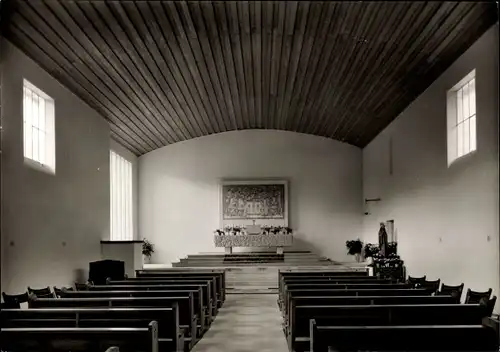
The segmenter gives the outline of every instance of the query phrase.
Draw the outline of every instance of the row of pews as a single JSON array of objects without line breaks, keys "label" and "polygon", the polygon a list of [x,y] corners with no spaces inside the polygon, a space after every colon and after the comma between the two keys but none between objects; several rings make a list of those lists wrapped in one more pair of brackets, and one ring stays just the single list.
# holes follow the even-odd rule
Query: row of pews
[{"label": "row of pews", "polygon": [[209,328],[225,300],[225,272],[221,270],[193,270],[163,269],[161,270],[138,270],[135,277],[117,281],[108,280],[106,285],[79,285],[76,290],[62,289],[48,295],[46,291],[51,289],[29,290],[28,309],[12,308],[13,301],[4,293],[4,304],[1,313],[0,347],[2,351],[18,352],[23,351],[82,351],[103,352],[112,347],[117,347],[120,352],[173,352],[189,352]]},{"label": "row of pews", "polygon": [[498,332],[489,322],[496,300],[495,296],[490,298],[491,290],[475,300],[468,300],[468,304],[460,304],[462,286],[457,286],[457,290],[450,289],[439,291],[436,285],[422,285],[411,282],[400,282],[368,276],[368,272],[362,271],[340,272],[336,271],[304,271],[284,270],[279,272],[279,291],[278,302],[283,318],[283,326],[290,352],[391,351],[499,351]]}]

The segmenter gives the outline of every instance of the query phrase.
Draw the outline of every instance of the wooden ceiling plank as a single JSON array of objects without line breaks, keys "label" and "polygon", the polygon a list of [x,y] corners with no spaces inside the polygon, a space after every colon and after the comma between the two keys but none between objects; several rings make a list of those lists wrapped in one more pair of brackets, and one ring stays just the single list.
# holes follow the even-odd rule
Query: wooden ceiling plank
[{"label": "wooden ceiling plank", "polygon": [[294,76],[288,85],[284,103],[284,109],[282,113],[284,117],[283,129],[287,130],[292,130],[297,123],[294,119],[295,115],[294,107],[296,107],[295,103],[299,99],[304,82],[305,76],[311,55],[312,49],[314,44],[314,40],[319,24],[324,2],[313,1],[307,11],[307,14],[303,18],[305,28],[299,41],[300,43],[301,41],[300,50],[298,45],[294,47],[292,57],[294,57],[293,68]]},{"label": "wooden ceiling plank", "polygon": [[326,43],[322,50],[313,82],[302,105],[299,105],[300,113],[305,115],[304,123],[301,127],[301,132],[308,133],[311,126],[317,117],[310,114],[311,110],[322,101],[321,95],[323,88],[327,83],[325,73],[328,67],[332,67],[339,61],[346,49],[351,43],[349,35],[349,31],[353,24],[352,24],[359,12],[359,3],[350,3],[341,3],[334,19],[330,24],[330,29],[327,39],[325,39]]},{"label": "wooden ceiling plank", "polygon": [[[102,85],[94,73],[75,56],[71,49],[67,47],[65,43],[61,40],[53,39],[55,38],[51,28],[46,25],[43,21],[39,21],[38,17],[35,13],[31,13],[31,16],[26,19],[19,13],[16,13],[11,16],[13,22],[17,23],[23,29],[27,36],[32,37],[36,37],[39,45],[43,45],[54,54],[58,54],[58,63],[62,60],[68,63],[66,67],[73,67],[74,75],[80,79],[83,84],[90,84],[89,90],[94,89],[98,89],[99,93],[95,96],[101,96],[119,111],[114,113],[121,115],[140,131],[140,135],[142,139],[148,141],[148,145],[157,147],[160,145],[145,132],[145,126],[135,121],[130,119],[130,112],[127,107],[112,94],[106,86]],[[72,59],[70,61],[66,55],[69,52]],[[36,29],[30,25],[32,24],[36,25]],[[42,36],[40,30],[46,35]],[[55,43],[53,45],[48,43]]]},{"label": "wooden ceiling plank", "polygon": [[274,7],[273,2],[267,1],[262,2],[262,20],[263,26],[261,36],[262,34],[262,128],[266,128],[269,124],[269,119],[270,83],[272,46],[273,24],[273,11]]},{"label": "wooden ceiling plank", "polygon": [[276,113],[279,95],[279,81],[281,65],[282,45],[284,36],[284,32],[286,11],[286,1],[276,1],[272,3],[275,7],[273,21],[273,36],[272,40],[273,44],[272,49],[271,59],[270,90],[269,117],[268,124],[265,128],[271,129],[275,129]]},{"label": "wooden ceiling plank", "polygon": [[[203,75],[201,70],[198,66],[194,53],[191,47],[189,38],[184,26],[183,22],[176,6],[176,2],[170,2],[161,3],[164,7],[167,17],[172,25],[181,54],[182,54],[197,88],[199,94],[205,108],[206,114],[203,116],[205,124],[210,133],[219,133],[223,131],[219,121],[221,115],[217,113],[218,106],[213,89],[210,85],[210,80],[206,76],[206,71]],[[192,22],[188,22],[187,24],[192,26]],[[205,86],[204,81],[206,81],[208,86]]]},{"label": "wooden ceiling plank", "polygon": [[[81,1],[77,2],[65,2],[61,3],[91,41],[102,53],[100,60],[105,61],[109,61],[111,67],[110,71],[116,70],[120,79],[121,84],[128,87],[127,93],[129,97],[142,111],[147,111],[151,115],[158,118],[157,124],[160,130],[171,138],[178,135],[178,131],[174,130],[159,117],[167,113],[161,101],[153,91],[149,89],[150,93],[146,94],[137,80],[144,82],[145,80],[139,73],[128,57],[127,53],[123,50],[120,44],[116,40],[107,27],[96,13],[91,4],[87,1]],[[85,8],[94,15],[94,21],[90,20],[84,10]],[[111,46],[102,38],[104,36],[116,46]],[[124,62],[130,63],[129,68],[124,66]],[[100,28],[105,33],[99,33]],[[135,71],[136,75],[131,73]]]},{"label": "wooden ceiling plank", "polygon": [[[392,119],[397,116],[415,99],[429,86],[454,62],[455,58],[460,56],[470,45],[476,41],[481,34],[496,22],[496,16],[492,15],[492,8],[483,3],[475,6],[459,21],[451,32],[447,34],[447,39],[439,42],[448,42],[447,46],[443,50],[443,54],[435,57],[439,59],[433,61],[422,74],[425,78],[418,81],[413,84],[405,84],[401,89],[392,92],[395,103],[387,108],[380,117],[371,125],[370,136],[363,132],[355,140],[356,143],[362,143],[366,145],[374,136],[374,130],[378,133],[390,123],[389,119]],[[470,26],[464,26],[467,22]]]},{"label": "wooden ceiling plank", "polygon": [[[220,75],[216,66],[213,52],[209,39],[203,15],[200,7],[199,2],[192,1],[190,2],[182,2],[187,6],[184,6],[184,12],[189,21],[192,21],[194,28],[194,32],[188,37],[191,38],[191,46],[199,56],[200,65],[205,73],[206,77],[209,77],[216,98],[218,102],[217,106],[220,112],[218,112],[220,121],[224,131],[232,130],[232,123],[234,119],[234,111],[229,111],[224,90],[221,82]],[[204,65],[200,64],[204,61]]]},{"label": "wooden ceiling plank", "polygon": [[236,120],[237,129],[242,129],[245,127],[242,103],[240,103],[240,95],[236,73],[235,64],[233,58],[233,54],[231,44],[231,38],[228,25],[226,13],[226,5],[222,2],[218,1],[214,3],[216,27],[219,32],[221,45],[223,49],[224,65],[227,71],[228,80],[230,88],[233,105],[235,109],[237,121]]},{"label": "wooden ceiling plank", "polygon": [[286,82],[284,83],[282,99],[280,101],[278,116],[278,128],[284,130],[286,129],[291,98],[291,96],[297,75],[298,65],[301,55],[302,49],[304,45],[304,39],[310,7],[310,2],[299,2],[296,8],[296,14],[292,32],[288,35],[291,37],[290,50],[288,62],[288,72]]},{"label": "wooden ceiling plank", "polygon": [[[355,63],[353,56],[365,47],[363,40],[364,33],[367,22],[373,17],[370,10],[371,6],[376,6],[375,2],[362,3],[364,2],[353,3],[354,9],[353,16],[348,18],[345,29],[345,45],[341,46],[341,50],[334,53],[334,59],[325,70],[323,75],[324,83],[319,89],[317,96],[317,101],[308,112],[310,116],[315,116],[309,122],[307,130],[308,133],[324,135],[325,131],[325,122],[322,118],[323,107],[338,99],[343,95],[345,90],[348,90],[351,82],[346,82],[349,75],[349,70]],[[335,94],[328,94],[330,86]]]},{"label": "wooden ceiling plank", "polygon": [[122,7],[128,15],[130,22],[132,26],[129,30],[133,31],[135,45],[145,58],[149,64],[150,70],[156,79],[158,89],[161,99],[164,103],[160,120],[164,124],[169,128],[179,134],[182,139],[189,139],[191,135],[196,135],[193,129],[193,118],[192,113],[185,100],[182,94],[176,95],[179,91],[170,69],[165,59],[160,50],[156,39],[163,40],[163,36],[159,35],[158,26],[154,15],[150,12],[146,2],[122,2]]},{"label": "wooden ceiling plank", "polygon": [[148,2],[151,11],[156,17],[156,21],[160,29],[165,44],[162,48],[162,53],[165,56],[174,78],[173,82],[179,87],[193,114],[196,122],[195,126],[201,131],[203,135],[207,135],[211,133],[207,126],[210,126],[210,118],[209,118],[197,86],[196,80],[192,75],[192,73],[182,53],[173,27],[172,27],[161,2]]},{"label": "wooden ceiling plank", "polygon": [[[403,80],[407,80],[409,76],[401,77],[394,74],[395,72],[406,75],[415,67],[424,60],[426,55],[431,52],[433,47],[437,45],[441,39],[437,38],[444,38],[451,29],[456,20],[457,16],[464,16],[470,9],[470,4],[464,3],[459,3],[439,19],[439,26],[435,26],[436,21],[432,21],[428,24],[427,29],[431,26],[436,29],[431,32],[432,36],[428,36],[429,40],[425,40],[425,44],[419,51],[414,54],[412,60],[408,59],[405,64],[400,66],[396,62],[391,66],[397,69],[389,73],[389,76],[385,82],[381,82],[381,90],[375,93],[371,100],[367,100],[370,107],[373,112],[373,116],[379,116],[379,107],[381,106],[378,99],[384,99],[384,96],[389,97],[388,93],[393,93],[390,84],[394,87],[398,87],[398,90],[402,89],[404,85]],[[352,134],[353,129],[358,125],[357,131],[358,136],[363,131],[358,128],[365,123],[359,120],[355,120],[353,124],[344,127],[345,135]],[[418,77],[419,80],[425,79],[425,77]],[[402,69],[397,70],[398,66]],[[407,54],[408,50],[403,52]]]},{"label": "wooden ceiling plank", "polygon": [[[182,2],[178,2],[174,5],[182,19],[184,25],[182,29],[186,32],[187,45],[190,46],[191,50],[198,65],[197,65],[210,100],[209,101],[213,108],[215,120],[211,122],[216,124],[218,132],[221,132],[227,131],[226,121],[231,121],[227,115],[227,110],[221,88],[218,82],[218,78],[213,68],[209,69],[209,58],[203,53],[200,43],[198,32],[202,28],[196,28],[191,15],[190,7],[187,2],[183,1]],[[213,57],[210,56],[211,60],[210,61],[213,62]]]},{"label": "wooden ceiling plank", "polygon": [[[364,28],[355,34],[356,45],[357,49],[346,59],[347,63],[330,82],[330,85],[337,88],[338,93],[326,99],[326,104],[320,107],[317,113],[323,135],[328,136],[332,125],[338,126],[338,124],[352,117],[356,109],[356,97],[363,84],[369,84],[370,80],[365,76],[361,75],[366,67],[369,60],[373,60],[373,53],[382,46],[376,40],[379,34],[380,27],[392,12],[390,7],[391,3],[386,3],[382,5],[378,5],[372,2],[366,10],[365,15],[358,28]],[[371,6],[380,6],[379,11],[375,11]]]},{"label": "wooden ceiling plank", "polygon": [[238,84],[238,89],[240,96],[240,101],[243,113],[243,128],[246,129],[250,128],[249,119],[249,110],[246,87],[244,66],[242,54],[242,50],[240,38],[240,34],[239,21],[237,7],[237,1],[231,1],[223,3],[226,5],[226,15],[228,20],[230,37],[231,37],[231,44],[235,68],[236,76]]},{"label": "wooden ceiling plank", "polygon": [[311,39],[311,50],[308,61],[304,60],[299,68],[300,72],[303,72],[303,78],[301,81],[301,85],[294,94],[290,109],[292,116],[293,125],[291,128],[293,131],[300,132],[304,121],[302,112],[312,83],[316,76],[316,72],[323,48],[326,42],[331,21],[334,17],[336,12],[341,10],[341,6],[346,6],[341,3],[327,2],[319,2],[322,6],[317,23],[317,28]]},{"label": "wooden ceiling plank", "polygon": [[253,59],[252,50],[252,45],[250,29],[250,24],[249,5],[248,1],[238,1],[237,11],[239,19],[240,29],[240,36],[242,52],[243,64],[247,96],[248,116],[248,120],[249,128],[252,129],[256,127],[255,98],[253,79],[252,64]]},{"label": "wooden ceiling plank", "polygon": [[[143,118],[145,114],[150,113],[148,109],[141,111],[131,101],[128,94],[125,90],[130,89],[128,85],[121,86],[115,81],[121,78],[114,69],[95,46],[89,39],[66,11],[65,8],[58,3],[49,1],[37,2],[38,6],[32,7],[21,5],[22,13],[29,13],[31,10],[39,15],[32,18],[40,19],[39,23],[43,23],[48,25],[53,30],[48,32],[61,38],[69,49],[64,51],[65,56],[69,57],[82,63],[87,71],[94,77],[96,83],[106,87],[109,97],[115,99],[117,104],[124,106],[125,111],[129,111],[130,119],[136,119],[137,126],[143,124],[149,132],[150,138],[154,138],[155,142],[158,146],[162,146],[167,137],[161,129],[156,125],[150,123]],[[52,37],[51,41],[58,40]]]},{"label": "wooden ceiling plank", "polygon": [[[128,53],[136,58],[136,63],[143,66],[139,69],[143,70],[145,77],[150,77],[151,87],[157,97],[162,97],[162,103],[159,108],[161,112],[156,115],[150,114],[146,114],[146,119],[159,128],[163,128],[167,133],[170,139],[164,145],[170,144],[185,139],[182,132],[177,125],[179,120],[179,117],[170,104],[165,98],[165,91],[170,91],[162,73],[148,49],[148,47],[144,40],[151,42],[151,36],[141,37],[130,15],[131,12],[138,16],[139,14],[135,8],[130,12],[127,11],[128,6],[134,6],[133,2],[109,2],[108,12],[108,21],[115,24],[115,28],[121,30],[118,35],[122,36],[124,40],[128,40]],[[169,106],[168,113],[165,106]],[[103,8],[108,6],[104,4]]]},{"label": "wooden ceiling plank", "polygon": [[[38,64],[57,80],[75,94],[83,99],[87,104],[113,123],[120,128],[122,136],[126,139],[139,150],[146,151],[154,149],[154,146],[144,142],[143,137],[133,130],[124,122],[109,108],[113,104],[103,105],[98,97],[102,97],[102,93],[89,84],[85,87],[78,82],[81,74],[71,63],[58,52],[56,48],[51,48],[50,45],[44,45],[44,49],[39,46],[45,39],[38,33],[23,24],[19,24],[19,20],[12,16],[10,17],[14,20],[9,28],[7,34],[8,38],[32,59],[36,58]],[[66,79],[70,76],[76,78],[72,80]],[[141,146],[144,144],[148,145],[146,149]],[[22,29],[17,27],[22,25]],[[87,90],[90,86],[91,91]],[[44,50],[51,50],[50,52]],[[85,80],[85,77],[81,77]]]},{"label": "wooden ceiling plank", "polygon": [[[455,3],[441,3],[441,6],[417,37],[411,43],[411,48],[404,52],[403,57],[398,60],[391,59],[390,55],[398,50],[398,45],[394,44],[398,36],[393,36],[391,40],[386,46],[386,50],[379,56],[377,62],[373,65],[379,68],[379,74],[378,85],[365,86],[366,92],[362,97],[359,104],[370,110],[371,114],[375,115],[372,102],[378,102],[380,98],[378,93],[383,91],[391,80],[396,74],[401,74],[401,69],[410,63],[409,58],[412,47],[418,56],[425,55],[425,46],[428,40],[435,31],[434,28],[439,29],[439,24],[446,20],[454,9],[459,4]],[[347,126],[343,126],[337,133],[344,135],[348,135],[351,131],[361,120],[360,118],[354,118]],[[402,34],[404,32],[400,31],[396,33]]]},{"label": "wooden ceiling plank", "polygon": [[[218,22],[216,19],[212,2],[200,2],[199,5],[201,8],[201,14],[204,18],[207,28],[209,42],[214,55],[214,58],[227,107],[229,108],[228,113],[231,120],[228,124],[232,130],[238,130],[237,114],[241,113],[239,106],[235,108],[235,104],[233,102],[234,97],[231,91],[231,86],[229,82],[227,68],[224,60],[224,56],[221,43],[219,36],[219,30],[218,26],[223,26],[223,24]],[[236,101],[237,99],[237,90],[236,93]],[[227,30],[225,34],[227,35]]]},{"label": "wooden ceiling plank", "polygon": [[[127,92],[129,96],[142,110],[149,109],[153,115],[158,116],[167,114],[159,98],[148,84],[146,79],[137,69],[135,65],[131,60],[126,51],[121,45],[96,11],[90,1],[80,1],[78,2],[68,2],[62,3],[73,18],[85,32],[94,45],[98,48],[113,67],[125,81],[125,84],[130,84],[130,91]],[[167,131],[167,127],[163,126],[164,130]]]},{"label": "wooden ceiling plank", "polygon": [[[136,2],[136,5],[143,17],[148,19],[145,23],[149,30],[153,40],[150,45],[154,47],[155,58],[160,70],[165,76],[165,80],[168,86],[167,94],[170,98],[171,104],[180,118],[179,123],[184,125],[185,133],[194,137],[199,137],[203,135],[200,123],[197,118],[198,109],[190,94],[185,95],[181,88],[176,75],[177,65],[170,51],[166,40],[163,34],[157,19],[154,13],[149,6],[148,2]],[[182,75],[180,80],[183,82]]]},{"label": "wooden ceiling plank", "polygon": [[250,11],[251,41],[253,58],[252,59],[253,67],[250,71],[254,73],[253,79],[255,98],[255,128],[263,128],[262,117],[262,42],[263,36],[262,13],[262,1],[250,1]]},{"label": "wooden ceiling plank", "polygon": [[[397,28],[400,24],[399,17],[400,8],[397,7],[397,3],[387,3],[386,5],[390,6],[388,14],[380,11],[377,19],[378,29],[372,32],[368,45],[372,45],[373,49],[364,58],[362,67],[357,70],[357,76],[355,76],[353,85],[357,88],[344,98],[345,103],[336,110],[341,113],[335,124],[330,123],[326,129],[326,135],[331,136],[335,135],[342,124],[347,123],[354,118],[369,118],[370,114],[367,108],[359,105],[358,102],[362,99],[367,86],[372,82],[377,82],[381,79],[377,75],[377,71],[375,66],[369,65],[383,55],[384,50],[387,49],[387,39],[395,35]],[[423,3],[413,3],[419,6],[423,6],[423,8],[415,8],[415,11],[411,10],[414,14],[420,14],[416,21],[417,24],[425,22],[440,5],[437,3],[431,3],[427,5]],[[373,43],[377,43],[376,47]]]},{"label": "wooden ceiling plank", "polygon": [[[337,89],[344,94],[337,93],[335,97],[324,107],[319,114],[320,118],[324,124],[323,129],[326,136],[330,136],[332,128],[335,133],[337,127],[339,126],[346,120],[357,114],[364,116],[362,111],[358,106],[357,102],[360,98],[360,93],[363,89],[364,85],[376,82],[366,71],[370,67],[369,63],[374,61],[377,55],[381,53],[384,47],[384,38],[387,38],[389,33],[394,33],[398,22],[397,20],[401,7],[396,3],[386,3],[377,11],[371,11],[369,8],[367,13],[372,13],[372,22],[366,28],[367,32],[363,33],[361,38],[360,49],[354,63],[351,67],[347,76],[338,75],[344,83],[344,89]],[[332,84],[334,88],[339,83],[339,79],[335,79]],[[336,117],[331,119],[332,114]]]},{"label": "wooden ceiling plank", "polygon": [[294,39],[294,32],[297,15],[298,5],[298,1],[288,1],[286,6],[285,23],[282,44],[282,48],[280,70],[278,82],[277,101],[274,119],[272,128],[280,130],[281,126],[281,116],[283,105],[283,101],[285,97],[286,91],[287,78],[289,77],[290,55]]}]

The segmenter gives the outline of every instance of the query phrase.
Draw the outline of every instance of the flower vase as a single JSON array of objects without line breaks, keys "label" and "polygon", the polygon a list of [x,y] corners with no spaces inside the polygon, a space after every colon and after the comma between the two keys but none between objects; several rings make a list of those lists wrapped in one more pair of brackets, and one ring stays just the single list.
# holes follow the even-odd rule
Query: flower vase
[{"label": "flower vase", "polygon": [[359,253],[357,253],[353,256],[355,256],[355,259],[357,263],[360,263],[361,261],[361,254]]},{"label": "flower vase", "polygon": [[151,262],[151,256],[149,256],[143,255],[143,264],[150,264]]}]

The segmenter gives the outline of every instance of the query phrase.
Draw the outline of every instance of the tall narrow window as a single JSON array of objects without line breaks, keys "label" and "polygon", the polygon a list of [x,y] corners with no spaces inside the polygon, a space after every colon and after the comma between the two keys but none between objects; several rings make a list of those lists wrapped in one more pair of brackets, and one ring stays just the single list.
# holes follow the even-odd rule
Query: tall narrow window
[{"label": "tall narrow window", "polygon": [[132,164],[124,158],[113,151],[110,151],[110,207],[111,211],[110,216],[110,241],[116,241],[133,240],[133,220],[132,197]]},{"label": "tall narrow window", "polygon": [[54,105],[54,100],[42,91],[26,80],[23,81],[23,110],[24,152],[25,162],[32,166],[39,167],[44,170],[55,174],[55,144],[54,121],[55,110]]},{"label": "tall narrow window", "polygon": [[476,100],[475,77],[475,69],[456,85],[448,91],[447,99],[448,141],[448,165],[451,165],[455,160],[468,154],[476,150]]}]

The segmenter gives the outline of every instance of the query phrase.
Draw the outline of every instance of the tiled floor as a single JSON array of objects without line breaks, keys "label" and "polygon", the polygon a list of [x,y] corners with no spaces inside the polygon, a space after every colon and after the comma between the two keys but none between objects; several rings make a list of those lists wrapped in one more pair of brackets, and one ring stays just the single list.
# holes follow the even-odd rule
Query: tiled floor
[{"label": "tiled floor", "polygon": [[282,319],[277,304],[277,294],[227,294],[225,303],[209,330],[191,351],[199,352],[289,352],[281,325]]}]

